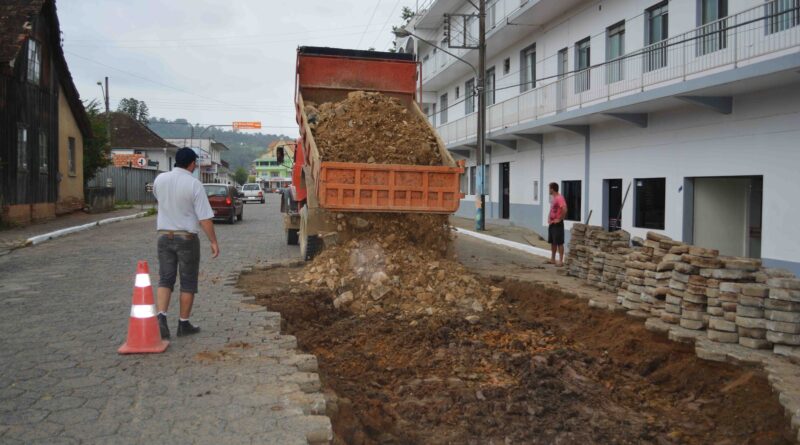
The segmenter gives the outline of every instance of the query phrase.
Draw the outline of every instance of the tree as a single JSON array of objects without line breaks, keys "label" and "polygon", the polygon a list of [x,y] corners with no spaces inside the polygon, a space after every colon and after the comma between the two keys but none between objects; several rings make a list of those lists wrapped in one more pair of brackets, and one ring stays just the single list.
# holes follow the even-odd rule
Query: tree
[{"label": "tree", "polygon": [[84,104],[84,106],[90,122],[93,135],[91,138],[84,141],[83,154],[83,164],[84,182],[85,184],[95,177],[98,170],[105,167],[111,163],[110,154],[110,146],[107,139],[106,134],[107,123],[105,113],[101,111],[99,103],[96,99]]},{"label": "tree", "polygon": [[134,98],[123,98],[119,103],[117,111],[123,112],[129,115],[141,123],[147,125],[149,121],[149,109],[144,101],[140,101]]},{"label": "tree", "polygon": [[244,184],[247,182],[249,174],[247,170],[242,167],[240,167],[235,171],[234,176],[234,180],[239,184]]},{"label": "tree", "polygon": [[414,16],[415,15],[413,11],[410,7],[406,6],[404,6],[401,11],[401,17],[403,21],[407,24]]}]

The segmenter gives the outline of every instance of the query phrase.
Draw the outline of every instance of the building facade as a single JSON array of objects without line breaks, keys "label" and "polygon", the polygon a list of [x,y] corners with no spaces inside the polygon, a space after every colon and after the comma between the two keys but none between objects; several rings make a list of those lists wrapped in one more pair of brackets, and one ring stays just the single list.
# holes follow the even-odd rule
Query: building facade
[{"label": "building facade", "polygon": [[[251,170],[257,181],[263,183],[267,189],[278,189],[286,186],[291,183],[292,169],[292,161],[296,142],[287,140],[278,140],[271,143],[268,148],[266,153],[254,161]],[[277,158],[277,147],[283,147],[285,154],[284,162],[279,164]]]},{"label": "building facade", "polygon": [[91,126],[68,69],[61,44],[61,33],[54,0],[16,0],[3,5],[2,28],[0,32],[0,212],[2,219],[20,223],[55,217],[56,213],[83,208],[83,175],[81,161],[83,154],[83,141],[91,136]]},{"label": "building facade", "polygon": [[195,174],[202,183],[223,183],[224,175],[220,175],[222,164],[222,152],[230,149],[227,146],[211,138],[177,138],[175,139],[165,139],[170,143],[180,148],[187,147],[193,148],[197,152],[199,157],[197,161],[198,168]]},{"label": "building facade", "polygon": [[124,112],[112,112],[110,120],[111,124],[111,149],[114,165],[118,167],[140,168],[156,170],[160,172],[166,172],[172,170],[178,147],[160,137],[147,126]]},{"label": "building facade", "polygon": [[[686,242],[720,249],[722,254],[761,257],[765,264],[800,272],[800,232],[793,229],[800,213],[797,204],[800,127],[800,4],[795,0],[680,0],[643,2],[631,0],[494,0],[487,3],[487,97],[486,214],[489,219],[505,220],[546,234],[549,182],[558,183],[568,203],[567,230],[575,220],[625,230],[639,237],[652,230]],[[398,40],[399,50],[414,51],[421,62],[422,104],[451,153],[467,161],[468,171],[461,184],[466,196],[458,213],[464,216],[475,215],[474,194],[480,184],[476,172],[477,100],[474,93],[477,50],[448,48],[447,43],[471,47],[478,35],[474,6],[464,0],[434,0],[416,14],[407,28],[418,37]],[[465,14],[450,17],[449,39],[445,34],[443,14]],[[468,64],[430,45],[446,48]]]}]

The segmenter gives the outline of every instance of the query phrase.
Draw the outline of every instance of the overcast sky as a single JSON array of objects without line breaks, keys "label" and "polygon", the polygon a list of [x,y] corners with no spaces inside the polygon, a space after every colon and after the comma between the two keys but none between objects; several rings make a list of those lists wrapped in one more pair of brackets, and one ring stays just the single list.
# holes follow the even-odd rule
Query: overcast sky
[{"label": "overcast sky", "polygon": [[57,0],[67,60],[82,99],[101,99],[102,93],[96,82],[110,76],[111,106],[114,110],[122,97],[132,97],[146,101],[153,117],[185,118],[194,124],[225,124],[234,121],[262,121],[264,132],[297,136],[293,108],[293,96],[296,48],[303,45],[385,50],[392,44],[391,26],[399,24],[402,5],[414,8],[415,0],[86,0]]}]

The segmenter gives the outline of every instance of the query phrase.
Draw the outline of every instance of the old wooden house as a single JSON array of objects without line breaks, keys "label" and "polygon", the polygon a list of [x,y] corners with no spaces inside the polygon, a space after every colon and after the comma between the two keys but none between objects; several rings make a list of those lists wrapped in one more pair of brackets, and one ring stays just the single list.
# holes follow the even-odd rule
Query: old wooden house
[{"label": "old wooden house", "polygon": [[0,4],[0,206],[3,220],[23,222],[54,217],[58,208],[63,211],[81,207],[83,199],[82,159],[83,141],[91,136],[91,126],[67,66],[61,43],[61,33],[54,0],[3,0]]}]

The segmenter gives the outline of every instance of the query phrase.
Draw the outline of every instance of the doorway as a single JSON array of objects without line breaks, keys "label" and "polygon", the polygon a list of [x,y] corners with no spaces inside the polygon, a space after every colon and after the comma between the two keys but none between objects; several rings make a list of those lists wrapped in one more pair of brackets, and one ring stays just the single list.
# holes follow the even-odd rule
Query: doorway
[{"label": "doorway", "polygon": [[500,163],[500,188],[501,194],[500,198],[501,206],[501,219],[510,219],[510,162]]},{"label": "doorway", "polygon": [[752,177],[727,177],[693,178],[691,210],[693,243],[699,246],[718,249],[722,255],[753,257],[758,258],[761,254],[761,221],[763,186],[763,176]]},{"label": "doorway", "polygon": [[604,213],[604,222],[605,228],[609,231],[617,231],[622,229],[622,220],[621,215],[623,195],[622,194],[622,179],[606,179],[604,182],[604,200],[605,204]]}]

